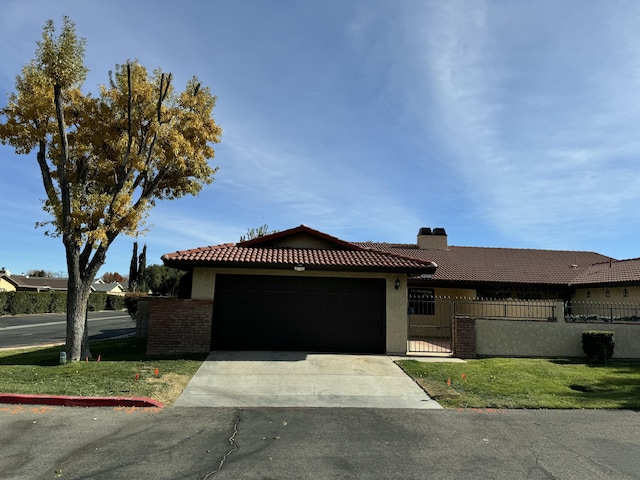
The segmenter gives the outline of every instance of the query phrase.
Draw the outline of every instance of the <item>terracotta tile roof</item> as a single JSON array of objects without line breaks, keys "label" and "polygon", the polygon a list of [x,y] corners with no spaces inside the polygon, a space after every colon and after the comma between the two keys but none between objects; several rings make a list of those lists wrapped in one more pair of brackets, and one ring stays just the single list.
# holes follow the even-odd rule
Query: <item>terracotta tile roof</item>
[{"label": "terracotta tile roof", "polygon": [[608,261],[608,257],[593,252],[498,248],[449,246],[447,250],[429,249],[420,249],[416,244],[397,244],[366,242],[355,244],[363,247],[376,249],[418,259],[427,258],[437,263],[438,268],[433,277],[433,281],[514,284],[568,285],[580,274],[597,262]]},{"label": "terracotta tile roof", "polygon": [[[406,257],[397,254],[369,249],[328,235],[303,225],[291,229],[260,237],[236,244],[230,243],[174,252],[161,256],[165,265],[180,268],[188,268],[196,266],[291,269],[298,264],[314,270],[395,272],[416,274],[432,273],[438,265],[426,259]],[[315,245],[312,249],[309,244]]]},{"label": "terracotta tile roof", "polygon": [[640,282],[640,258],[619,261],[617,260],[612,260],[596,263],[583,271],[572,281],[572,285],[595,285],[605,283],[607,284]]},{"label": "terracotta tile roof", "polygon": [[195,266],[241,267],[256,268],[292,268],[296,265],[301,265],[316,270],[355,271],[388,271],[410,273],[432,273],[436,266],[431,262],[426,260],[411,258],[406,258],[399,255],[359,248],[352,250],[294,248],[250,246],[246,247],[234,244],[224,244],[174,252],[162,256],[162,261],[168,266],[182,267]]}]

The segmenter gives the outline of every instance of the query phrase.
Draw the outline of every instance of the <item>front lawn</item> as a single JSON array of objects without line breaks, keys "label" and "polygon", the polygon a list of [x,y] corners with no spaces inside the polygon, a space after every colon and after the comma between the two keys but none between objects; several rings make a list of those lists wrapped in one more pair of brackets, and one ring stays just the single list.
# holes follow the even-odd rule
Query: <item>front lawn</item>
[{"label": "front lawn", "polygon": [[586,362],[581,360],[548,359],[488,358],[467,361],[467,363],[435,363],[405,360],[397,362],[427,393],[444,407],[453,408],[481,408],[618,409],[640,409],[640,361],[624,361],[612,360],[606,365]]},{"label": "front lawn", "polygon": [[22,350],[0,351],[0,392],[5,393],[37,394],[83,396],[104,396],[149,397],[166,404],[172,404],[198,369],[207,354],[192,355],[177,357],[150,357],[145,354],[145,340],[132,337],[91,343],[93,360],[59,365],[59,352],[63,350],[63,346]]}]

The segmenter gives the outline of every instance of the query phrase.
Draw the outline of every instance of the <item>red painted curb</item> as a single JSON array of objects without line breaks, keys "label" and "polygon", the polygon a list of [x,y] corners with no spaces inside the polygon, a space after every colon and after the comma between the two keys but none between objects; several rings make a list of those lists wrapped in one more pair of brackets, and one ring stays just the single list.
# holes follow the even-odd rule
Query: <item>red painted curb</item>
[{"label": "red painted curb", "polygon": [[138,397],[79,397],[67,396],[20,394],[6,394],[0,393],[0,404],[35,404],[65,406],[98,407],[151,407],[162,408],[164,404],[150,398]]}]

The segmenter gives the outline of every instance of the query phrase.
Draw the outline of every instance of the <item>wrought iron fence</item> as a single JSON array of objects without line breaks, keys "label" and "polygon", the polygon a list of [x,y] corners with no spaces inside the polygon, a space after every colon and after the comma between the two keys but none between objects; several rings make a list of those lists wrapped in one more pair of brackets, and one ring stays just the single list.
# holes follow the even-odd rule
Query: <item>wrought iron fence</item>
[{"label": "wrought iron fence", "polygon": [[528,320],[555,320],[557,316],[558,301],[554,300],[502,299],[496,299],[476,297],[458,297],[448,300],[453,303],[453,312],[454,316],[468,316],[480,318],[491,319]]},{"label": "wrought iron fence", "polygon": [[425,353],[451,353],[453,344],[452,319],[457,316],[467,316],[482,319],[520,321],[556,321],[564,315],[564,322],[603,323],[617,322],[640,325],[640,304],[609,303],[603,302],[563,302],[559,300],[538,300],[496,299],[469,297],[447,297],[431,296],[420,292],[409,297],[409,314],[407,351]]},{"label": "wrought iron fence", "polygon": [[619,322],[640,323],[640,304],[611,303],[605,302],[565,302],[565,322]]},{"label": "wrought iron fence", "polygon": [[443,297],[430,295],[424,291],[412,291],[409,296],[408,351],[424,353],[451,353],[453,340],[452,319],[456,316],[466,316],[487,319],[523,320],[543,321],[556,320],[556,314],[563,311],[558,312],[558,301],[548,300],[525,300],[495,299],[464,297]]}]

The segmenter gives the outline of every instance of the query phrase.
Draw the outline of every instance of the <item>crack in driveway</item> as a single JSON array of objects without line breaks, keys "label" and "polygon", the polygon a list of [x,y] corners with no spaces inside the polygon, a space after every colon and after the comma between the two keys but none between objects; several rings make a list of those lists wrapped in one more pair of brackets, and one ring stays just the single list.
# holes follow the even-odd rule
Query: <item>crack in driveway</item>
[{"label": "crack in driveway", "polygon": [[229,437],[228,441],[231,446],[230,450],[226,452],[220,461],[217,469],[207,473],[203,478],[203,480],[207,480],[208,479],[217,473],[221,471],[228,457],[235,452],[239,448],[235,440],[238,433],[238,427],[241,420],[241,416],[242,410],[238,410],[233,427],[233,431],[231,436]]}]

